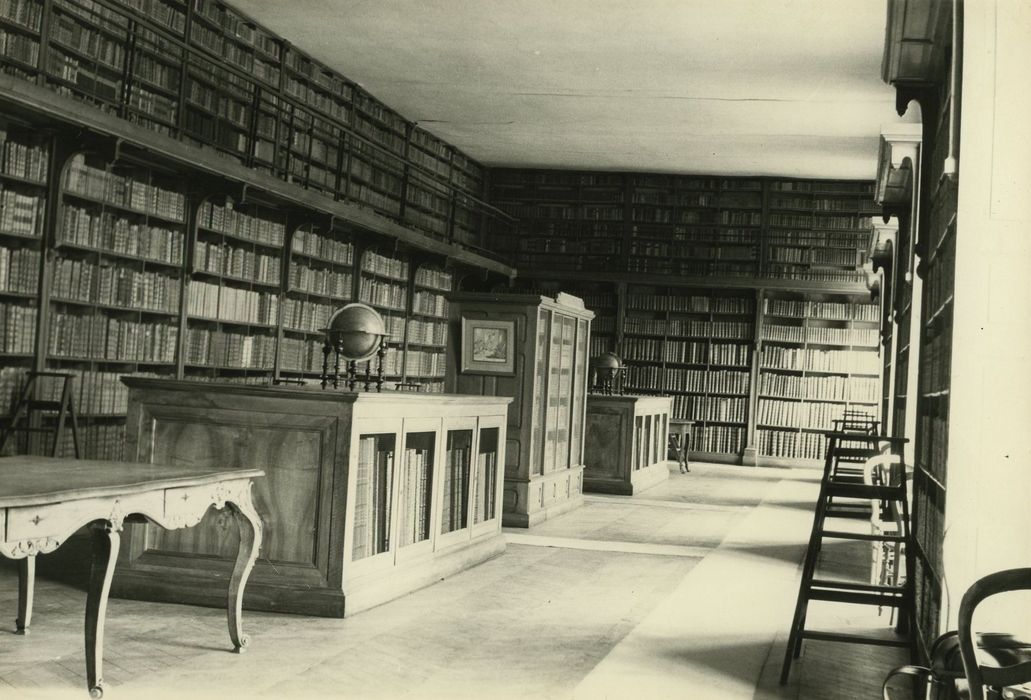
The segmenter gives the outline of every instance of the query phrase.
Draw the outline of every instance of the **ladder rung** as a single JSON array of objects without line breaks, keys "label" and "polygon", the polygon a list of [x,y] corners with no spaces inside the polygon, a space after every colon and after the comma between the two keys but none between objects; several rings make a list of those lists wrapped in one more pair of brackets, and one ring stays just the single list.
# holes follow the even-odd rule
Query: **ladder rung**
[{"label": "ladder rung", "polygon": [[22,427],[16,426],[14,427],[8,428],[8,432],[15,432],[38,433],[53,433],[55,432],[54,428],[46,428],[40,427],[36,428],[32,427]]},{"label": "ladder rung", "polygon": [[867,592],[862,592],[814,588],[807,594],[808,600],[814,600],[862,605],[904,607],[905,602],[901,591],[894,594]]},{"label": "ladder rung", "polygon": [[861,635],[810,630],[802,630],[800,634],[801,638],[814,640],[842,642],[866,644],[886,646],[905,647],[909,647],[909,642],[902,640]]},{"label": "ladder rung", "polygon": [[883,500],[902,500],[903,490],[901,486],[880,486],[861,484],[851,484],[829,483],[824,486],[824,496],[857,498]]},{"label": "ladder rung", "polygon": [[25,404],[29,409],[42,410],[52,410],[57,411],[62,409],[63,405],[61,401],[41,400],[30,400]]},{"label": "ladder rung", "polygon": [[898,542],[905,542],[905,537],[900,535],[881,535],[869,533],[851,533],[840,531],[824,530],[819,534],[823,537],[838,539],[873,541]]},{"label": "ladder rung", "polygon": [[901,586],[887,586],[875,584],[869,584],[858,582],[828,580],[822,579],[811,579],[811,586],[816,587],[847,589],[858,591],[901,592],[904,590]]}]

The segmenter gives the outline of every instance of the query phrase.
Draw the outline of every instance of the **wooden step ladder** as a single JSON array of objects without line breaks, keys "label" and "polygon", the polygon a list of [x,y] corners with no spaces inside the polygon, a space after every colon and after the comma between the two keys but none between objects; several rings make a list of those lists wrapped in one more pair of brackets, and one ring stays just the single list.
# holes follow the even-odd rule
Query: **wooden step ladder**
[{"label": "wooden step ladder", "polygon": [[[915,610],[913,587],[913,557],[905,467],[901,449],[908,439],[839,431],[826,433],[828,441],[824,470],[809,543],[803,566],[801,581],[780,678],[781,685],[786,684],[793,660],[799,658],[803,639],[907,647],[916,659]],[[901,586],[831,580],[817,577],[816,570],[822,544],[825,539],[899,543],[904,549],[906,576]],[[814,600],[887,607],[898,610],[895,633],[909,635],[894,638],[805,629],[809,602]],[[835,512],[843,503],[870,502],[875,513],[883,508],[898,509],[901,532],[856,532],[828,527],[827,518],[850,517],[848,512]],[[862,454],[868,464],[891,462],[895,479],[884,479],[879,483],[856,482],[852,475],[838,470],[838,461],[855,462]],[[885,447],[893,457],[889,459],[879,458]]]},{"label": "wooden step ladder", "polygon": [[[19,432],[44,434],[53,433],[53,441],[50,451],[50,456],[56,457],[65,432],[66,423],[70,422],[75,458],[81,458],[77,416],[75,408],[74,374],[58,372],[38,371],[28,371],[27,380],[18,397],[9,424],[0,434],[0,454],[12,435]],[[60,398],[56,400],[44,398],[39,396],[46,379],[55,379],[62,380]],[[40,413],[57,412],[56,424],[44,426]]]}]

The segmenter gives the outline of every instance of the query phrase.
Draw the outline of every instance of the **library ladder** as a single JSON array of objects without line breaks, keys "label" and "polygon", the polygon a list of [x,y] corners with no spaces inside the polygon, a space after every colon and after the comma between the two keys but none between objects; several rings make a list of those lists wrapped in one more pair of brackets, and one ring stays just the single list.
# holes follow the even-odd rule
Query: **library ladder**
[{"label": "library ladder", "polygon": [[[0,453],[2,453],[11,435],[17,432],[34,433],[53,433],[53,441],[49,455],[55,457],[62,444],[66,423],[70,421],[70,426],[76,460],[81,458],[77,416],[75,408],[73,383],[76,376],[68,373],[39,371],[28,371],[27,380],[20,393],[16,402],[9,425],[0,435]],[[39,394],[47,379],[61,380],[60,398],[55,400],[44,398],[40,398]],[[40,414],[57,411],[56,424],[45,425]]]},{"label": "library ladder", "polygon": [[[793,660],[799,657],[803,639],[907,647],[915,658],[915,609],[912,578],[914,568],[905,468],[901,450],[907,439],[849,432],[827,432],[828,443],[823,475],[809,544],[803,565],[802,577],[779,682],[786,685]],[[862,541],[899,544],[904,548],[906,579],[901,585],[870,584],[816,577],[816,570],[824,539]],[[805,629],[808,606],[812,600],[896,608],[899,612],[895,633],[908,633],[908,640],[904,638]],[[901,532],[873,530],[869,532],[827,528],[827,518],[840,518],[843,514],[834,515],[833,499],[862,499],[873,503],[875,513],[884,508],[900,513]],[[875,465],[882,465],[887,478],[867,478],[861,483],[839,476],[838,460],[853,461],[861,454],[867,455],[867,474],[876,474]],[[880,455],[883,446],[890,454]]]}]

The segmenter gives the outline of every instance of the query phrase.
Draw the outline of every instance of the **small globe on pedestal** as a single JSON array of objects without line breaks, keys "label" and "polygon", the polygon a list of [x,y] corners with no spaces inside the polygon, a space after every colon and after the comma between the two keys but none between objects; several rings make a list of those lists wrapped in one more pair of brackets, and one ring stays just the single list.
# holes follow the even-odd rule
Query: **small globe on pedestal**
[{"label": "small globe on pedestal", "polygon": [[360,303],[352,303],[343,307],[333,314],[327,328],[323,329],[332,348],[347,360],[365,360],[375,355],[379,349],[381,341],[386,335],[385,325],[381,316],[375,309]]},{"label": "small globe on pedestal", "polygon": [[594,389],[610,395],[615,391],[622,394],[622,383],[617,381],[625,368],[618,356],[610,352],[605,352],[591,360],[590,365],[594,374]]},{"label": "small globe on pedestal", "polygon": [[591,366],[597,370],[612,370],[621,368],[622,364],[620,358],[612,352],[605,352],[591,360]]}]

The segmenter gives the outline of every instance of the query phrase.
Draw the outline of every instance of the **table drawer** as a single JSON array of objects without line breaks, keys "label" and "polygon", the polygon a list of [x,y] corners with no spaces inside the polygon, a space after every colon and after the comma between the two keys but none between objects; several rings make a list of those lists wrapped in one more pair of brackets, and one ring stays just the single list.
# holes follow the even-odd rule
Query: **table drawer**
[{"label": "table drawer", "polygon": [[64,534],[68,534],[82,524],[73,509],[63,504],[55,504],[42,506],[30,506],[8,509],[8,524],[6,540],[13,541],[46,537],[53,537]]}]

